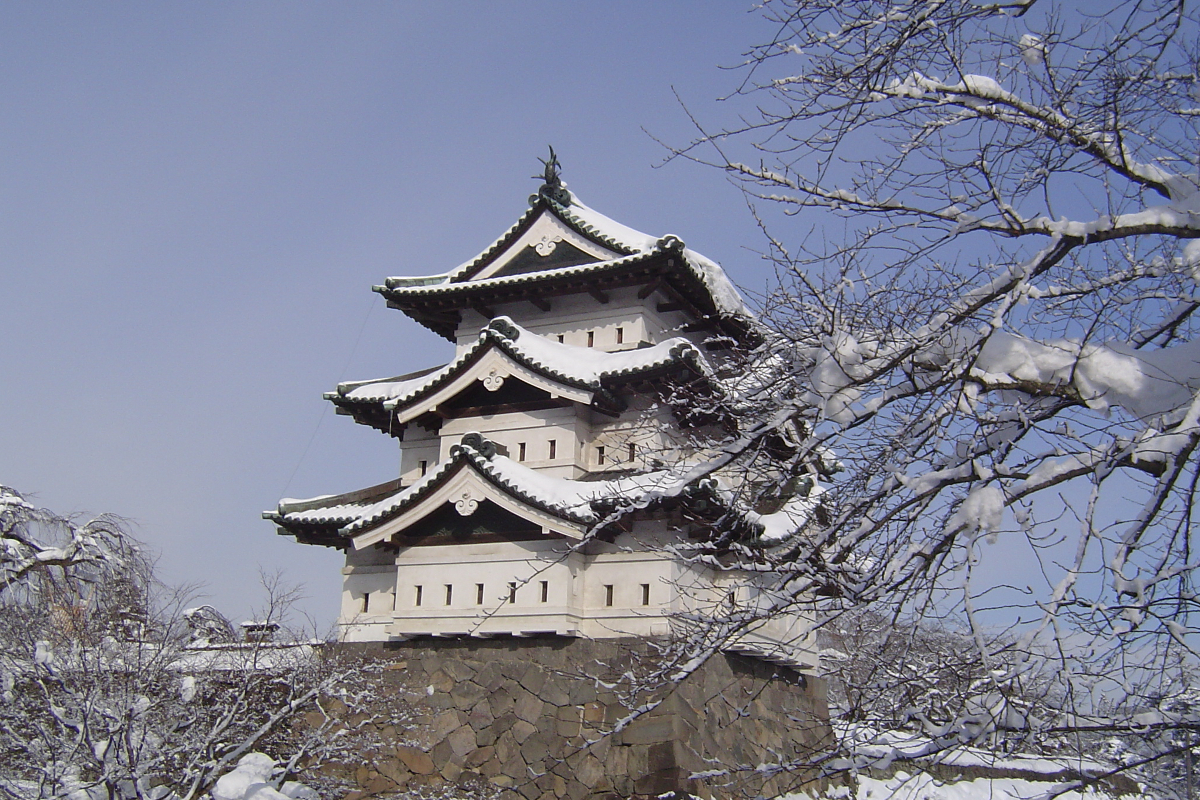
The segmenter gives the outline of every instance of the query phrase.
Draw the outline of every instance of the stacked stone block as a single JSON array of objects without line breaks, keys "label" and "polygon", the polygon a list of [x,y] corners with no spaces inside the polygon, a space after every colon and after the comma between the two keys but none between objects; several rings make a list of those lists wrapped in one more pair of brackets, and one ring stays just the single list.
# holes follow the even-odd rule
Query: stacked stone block
[{"label": "stacked stone block", "polygon": [[755,769],[758,765],[809,760],[828,743],[828,714],[821,680],[734,654],[715,656],[687,681],[637,696],[635,703],[660,703],[614,734],[613,727],[631,714],[620,676],[653,654],[651,642],[629,640],[545,639],[469,640],[423,640],[386,646],[360,645],[367,657],[386,660],[383,701],[411,705],[417,725],[369,754],[352,774],[358,788],[347,800],[453,786],[461,793],[544,800],[651,796],[682,789],[705,798],[777,794],[812,776],[800,770],[776,775]]}]

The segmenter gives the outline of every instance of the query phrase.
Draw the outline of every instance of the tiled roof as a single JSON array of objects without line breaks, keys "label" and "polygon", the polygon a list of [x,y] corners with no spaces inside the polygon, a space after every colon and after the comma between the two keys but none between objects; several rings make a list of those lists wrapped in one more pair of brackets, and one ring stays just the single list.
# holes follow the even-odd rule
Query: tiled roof
[{"label": "tiled roof", "polygon": [[[580,204],[577,198],[570,194],[570,205],[558,202],[544,192],[530,196],[530,206],[517,221],[481,253],[440,277],[449,282],[462,282],[478,271],[518,238],[544,210],[551,213],[575,231],[600,245],[623,255],[631,255],[647,249],[639,245],[642,239],[653,239],[635,231],[636,237],[621,236],[618,232],[618,224],[611,221],[606,225],[594,218],[596,214]],[[392,280],[413,280],[401,278]]]},{"label": "tiled roof", "polygon": [[473,364],[488,350],[494,348],[504,353],[516,363],[553,381],[593,392],[608,407],[619,407],[619,401],[611,389],[615,384],[672,367],[684,368],[697,375],[710,376],[709,368],[699,349],[685,338],[674,338],[648,348],[614,352],[608,352],[556,342],[530,331],[503,316],[493,320],[481,330],[478,341],[464,351],[452,362],[440,368],[395,379],[343,383],[325,397],[341,407],[378,406],[390,410],[414,404],[452,382]]},{"label": "tiled roof", "polygon": [[408,487],[401,487],[398,482],[375,487],[386,491],[370,495],[363,492],[314,498],[310,500],[283,499],[275,511],[264,512],[263,517],[274,521],[287,533],[293,535],[319,530],[326,535],[347,539],[395,516],[419,503],[454,473],[463,468],[471,468],[502,491],[534,508],[570,522],[586,525],[597,522],[599,517],[593,507],[644,495],[648,492],[678,488],[678,471],[663,470],[605,481],[578,481],[553,477],[533,470],[496,453],[495,445],[476,434],[468,434],[450,450],[450,456],[427,475]]},{"label": "tiled roof", "polygon": [[673,500],[703,505],[720,514],[732,513],[731,526],[748,531],[750,544],[772,547],[785,544],[806,525],[818,502],[819,489],[809,490],[807,497],[794,499],[773,515],[760,515],[740,507],[732,494],[721,488],[713,477],[695,477],[685,465],[606,480],[581,481],[554,477],[532,469],[498,454],[494,445],[476,433],[469,433],[449,451],[451,456],[411,486],[403,487],[397,482],[346,495],[327,496],[306,500],[283,499],[276,510],[262,515],[278,524],[282,532],[313,543],[346,546],[352,538],[414,507],[460,470],[471,469],[498,489],[530,507],[576,525],[589,526],[599,523],[615,508],[645,509]]},{"label": "tiled roof", "polygon": [[[674,235],[655,237],[626,227],[582,204],[572,193],[569,204],[560,203],[543,193],[531,197],[531,206],[519,220],[477,257],[441,275],[387,278],[383,285],[372,287],[395,305],[444,336],[452,337],[454,324],[428,316],[456,312],[457,300],[478,302],[484,297],[498,295],[498,303],[522,298],[524,292],[558,286],[568,293],[582,290],[575,284],[584,280],[631,280],[629,270],[641,266],[669,279],[703,315],[713,315],[741,329],[751,328],[753,316],[719,265],[687,247]],[[550,214],[580,235],[620,256],[611,259],[482,278],[473,278],[514,242],[543,214]]]}]

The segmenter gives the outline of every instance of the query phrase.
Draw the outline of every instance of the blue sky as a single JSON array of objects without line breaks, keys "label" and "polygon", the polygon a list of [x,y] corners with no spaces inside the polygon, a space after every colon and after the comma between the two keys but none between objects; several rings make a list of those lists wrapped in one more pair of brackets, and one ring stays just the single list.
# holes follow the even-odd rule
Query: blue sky
[{"label": "blue sky", "polygon": [[655,235],[671,232],[724,265],[739,284],[761,289],[771,276],[753,251],[760,241],[738,190],[715,171],[683,162],[656,168],[666,154],[650,134],[678,144],[690,136],[689,122],[672,91],[710,119],[726,114],[715,100],[736,87],[740,73],[722,70],[772,30],[743,3],[538,3],[470,4],[261,2],[54,4],[24,2],[0,6],[0,382],[0,480],[59,512],[114,512],[132,519],[137,534],[160,554],[161,576],[173,583],[201,583],[210,600],[233,617],[247,616],[259,599],[258,571],[280,569],[306,589],[305,609],[327,626],[335,614],[341,555],[281,538],[258,515],[281,498],[347,491],[394,477],[398,453],[386,437],[325,410],[321,394],[343,380],[393,375],[446,361],[451,346],[385,305],[369,288],[387,276],[440,273],[480,251],[521,213],[548,143],[559,151],[568,183],[591,207]]}]

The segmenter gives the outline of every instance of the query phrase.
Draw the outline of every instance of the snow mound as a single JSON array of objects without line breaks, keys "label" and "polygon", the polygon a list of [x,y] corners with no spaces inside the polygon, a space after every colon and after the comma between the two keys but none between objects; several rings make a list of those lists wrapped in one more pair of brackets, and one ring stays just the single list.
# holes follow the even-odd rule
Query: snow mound
[{"label": "snow mound", "polygon": [[259,752],[253,752],[243,756],[233,770],[219,778],[211,792],[211,800],[320,800],[319,794],[310,787],[295,781],[287,781],[278,791],[268,783],[275,768],[275,762],[271,757]]}]

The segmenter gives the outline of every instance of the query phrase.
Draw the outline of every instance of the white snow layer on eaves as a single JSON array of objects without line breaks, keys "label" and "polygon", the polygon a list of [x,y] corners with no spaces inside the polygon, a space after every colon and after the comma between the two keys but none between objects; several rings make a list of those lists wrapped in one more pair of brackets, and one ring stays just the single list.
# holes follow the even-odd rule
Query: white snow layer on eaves
[{"label": "white snow layer on eaves", "polygon": [[[720,313],[724,316],[752,316],[740,294],[729,279],[722,267],[714,261],[689,248],[685,248],[684,255],[689,265],[707,286]],[[568,211],[603,236],[638,252],[648,252],[656,247],[660,237],[651,236],[615,221],[584,204],[572,193],[572,204]]]},{"label": "white snow layer on eaves", "polygon": [[[531,469],[498,454],[487,458],[472,449],[472,460],[483,471],[533,502],[580,520],[598,521],[591,507],[592,501],[616,497],[643,499],[650,493],[664,494],[678,490],[686,470],[664,470],[610,480],[580,481],[554,477]],[[456,461],[450,459],[410,486],[372,502],[354,502],[285,513],[286,521],[293,523],[340,523],[349,532],[361,528],[403,506],[431,483],[440,479]]]},{"label": "white snow layer on eaves", "polygon": [[[691,481],[694,464],[680,463],[671,468],[604,480],[582,481],[560,478],[538,471],[498,454],[488,457],[466,445],[457,445],[470,451],[467,457],[480,470],[527,501],[586,523],[597,523],[601,520],[591,504],[598,501],[622,499],[634,505],[647,506],[658,500],[680,495]],[[404,506],[430,484],[438,480],[457,462],[452,458],[410,486],[370,503],[355,502],[285,513],[285,519],[291,523],[338,523],[346,533],[354,533]],[[770,514],[759,514],[744,508],[740,510],[747,522],[762,526],[756,543],[769,548],[786,544],[805,528],[819,504],[823,488],[815,485],[807,496],[791,498],[780,511]],[[717,476],[717,494],[731,509],[739,506],[734,492]]]},{"label": "white snow layer on eaves", "polygon": [[[592,228],[595,233],[610,240],[637,255],[653,250],[658,238],[621,224],[583,204],[576,195],[568,190],[571,197],[571,205],[566,209],[568,217],[573,217],[585,226]],[[518,228],[528,218],[531,208],[479,253],[443,273],[428,276],[412,277],[389,277],[388,281],[397,283],[399,288],[430,286],[446,284],[475,263],[484,255],[494,250]]]},{"label": "white snow layer on eaves", "polygon": [[[611,352],[561,343],[532,332],[506,317],[497,317],[518,330],[516,339],[507,339],[508,345],[522,358],[581,385],[597,386],[603,377],[638,372],[673,360],[672,349],[683,346],[696,352],[701,369],[709,374],[709,369],[702,356],[692,343],[681,337],[672,338],[648,348]],[[480,334],[480,342],[440,369],[422,376],[406,380],[353,383],[354,388],[340,393],[345,397],[357,400],[386,402],[390,406],[400,405],[427,387],[442,380],[475,354],[493,334],[486,327]]]},{"label": "white snow layer on eaves", "polygon": [[[571,192],[571,204],[566,210],[567,214],[597,234],[633,252],[633,256],[643,255],[656,249],[661,238],[644,233],[616,221],[582,203],[575,194]],[[684,257],[689,267],[707,287],[721,316],[737,316],[750,318],[754,316],[720,264],[689,248],[685,248]],[[388,277],[388,283],[394,283],[396,289],[425,289],[449,287],[451,279],[499,244],[525,219],[525,215],[478,255],[444,273],[420,277]],[[504,283],[526,278],[539,273],[523,273],[518,275],[490,278],[471,283]],[[567,275],[597,267],[596,263],[552,270],[557,274]],[[623,259],[615,260],[598,264],[611,264]]]}]

